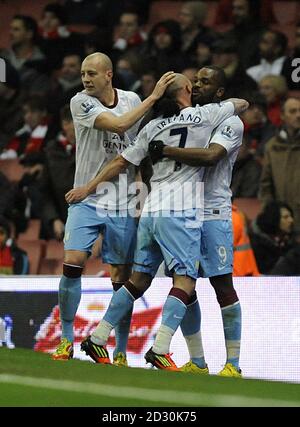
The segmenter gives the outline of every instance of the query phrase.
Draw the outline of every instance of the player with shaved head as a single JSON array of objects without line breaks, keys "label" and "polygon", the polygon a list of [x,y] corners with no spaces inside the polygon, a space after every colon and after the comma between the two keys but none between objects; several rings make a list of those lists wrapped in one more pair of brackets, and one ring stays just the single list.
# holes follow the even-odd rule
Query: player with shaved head
[{"label": "player with shaved head", "polygon": [[[162,311],[162,322],[157,333],[153,347],[145,355],[145,360],[159,369],[178,370],[169,353],[171,339],[184,317],[189,299],[194,293],[199,268],[201,233],[201,214],[203,207],[201,200],[201,184],[205,169],[197,166],[190,166],[167,159],[153,165],[153,175],[151,179],[151,192],[146,199],[138,228],[137,243],[134,258],[133,272],[130,278],[113,296],[108,309],[93,333],[82,342],[81,347],[96,363],[107,363],[109,356],[105,346],[111,331],[132,308],[135,300],[140,297],[150,285],[163,259],[173,281],[173,285]],[[158,139],[164,141],[169,147],[186,147],[190,149],[208,146],[212,131],[224,120],[248,108],[248,103],[243,100],[234,99],[221,104],[191,107],[192,84],[189,79],[181,74],[176,74],[174,82],[169,85],[164,96],[153,106],[157,118],[149,122],[140,132],[134,143],[113,160],[89,183],[81,188],[74,189],[67,193],[66,200],[70,203],[78,202],[88,195],[93,193],[97,187],[134,166],[139,166],[141,162],[149,154],[149,143]]]},{"label": "player with shaved head", "polygon": [[[55,360],[67,360],[73,357],[73,344],[74,338],[73,325],[75,316],[81,297],[81,277],[85,263],[99,234],[103,234],[102,261],[109,264],[113,290],[119,289],[130,276],[136,237],[136,221],[134,217],[126,215],[132,195],[126,190],[135,180],[135,167],[128,168],[126,177],[116,178],[108,191],[89,195],[80,203],[69,207],[67,221],[65,226],[63,275],[59,284],[59,302],[62,331],[61,341],[51,358]],[[70,104],[75,129],[76,143],[76,164],[74,188],[87,184],[111,160],[123,151],[136,136],[139,120],[161,96],[173,78],[173,72],[165,73],[157,83],[151,95],[142,102],[135,93],[117,89],[112,86],[113,68],[110,58],[105,54],[98,52],[86,57],[82,63],[81,76],[84,89],[73,97]],[[126,347],[130,324],[130,315],[121,324],[116,336],[115,364],[126,364]]]}]

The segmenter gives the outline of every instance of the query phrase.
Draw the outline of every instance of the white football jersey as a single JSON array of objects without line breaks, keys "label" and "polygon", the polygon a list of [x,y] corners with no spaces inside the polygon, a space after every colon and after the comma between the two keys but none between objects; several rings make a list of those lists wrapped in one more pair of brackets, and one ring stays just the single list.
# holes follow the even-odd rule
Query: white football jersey
[{"label": "white football jersey", "polygon": [[221,145],[226,149],[227,153],[226,157],[219,161],[216,166],[212,167],[206,168],[204,176],[204,220],[221,219],[231,219],[231,199],[232,193],[230,187],[234,163],[237,157],[238,151],[242,143],[244,126],[242,120],[237,116],[232,116],[220,124],[215,131],[209,143],[215,143]]},{"label": "white football jersey", "polygon": [[[95,97],[88,95],[83,91],[75,95],[71,100],[70,106],[74,123],[76,140],[76,168],[75,173],[74,188],[87,184],[92,179],[100,172],[102,168],[124,150],[135,137],[137,133],[139,122],[132,127],[122,135],[105,130],[99,130],[94,128],[94,123],[97,116],[102,113],[109,112],[117,116],[119,116],[131,110],[141,103],[140,98],[134,92],[124,91],[116,88],[116,102],[114,106],[108,107],[103,104]],[[96,205],[101,208],[118,209],[127,209],[127,205],[133,196],[128,196],[127,186],[135,181],[135,169],[133,165],[122,176],[115,178],[112,182],[114,186],[112,191],[102,192],[89,195],[84,201],[86,203]]]},{"label": "white football jersey", "polygon": [[[148,155],[148,149],[149,143],[153,140],[162,140],[166,145],[184,148],[206,147],[209,142],[212,131],[216,127],[224,120],[230,117],[234,114],[234,105],[230,102],[218,104],[211,104],[201,107],[198,104],[195,108],[189,107],[182,110],[179,115],[164,119],[160,117],[149,122],[141,131],[134,142],[121,155],[131,163],[138,166],[143,159]],[[172,211],[180,211],[195,208],[203,208],[203,190],[201,195],[203,177],[205,169],[202,167],[192,167],[166,158],[164,158],[153,166],[153,175],[151,179],[151,192],[145,202],[143,212]]]}]

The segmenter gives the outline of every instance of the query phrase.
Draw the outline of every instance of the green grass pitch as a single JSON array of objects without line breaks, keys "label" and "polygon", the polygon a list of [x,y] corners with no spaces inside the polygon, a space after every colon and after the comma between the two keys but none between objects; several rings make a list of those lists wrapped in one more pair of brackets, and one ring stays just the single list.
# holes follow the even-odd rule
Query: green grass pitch
[{"label": "green grass pitch", "polygon": [[28,350],[20,349],[9,350],[5,348],[0,348],[0,407],[89,407],[183,407],[259,407],[300,406],[300,384],[292,384],[244,379],[225,378],[173,372],[164,372],[152,369],[122,368],[101,365],[78,360],[63,362],[52,361],[49,355]]}]

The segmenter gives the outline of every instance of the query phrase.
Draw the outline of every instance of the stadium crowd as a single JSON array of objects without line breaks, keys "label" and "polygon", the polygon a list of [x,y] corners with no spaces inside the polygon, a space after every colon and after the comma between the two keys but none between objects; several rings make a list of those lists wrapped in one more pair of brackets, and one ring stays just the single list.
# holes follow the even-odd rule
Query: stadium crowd
[{"label": "stadium crowd", "polygon": [[[175,1],[177,13],[173,18],[159,21],[153,20],[153,9],[166,2],[141,0],[114,0],[114,8],[108,0],[64,0],[45,4],[39,20],[20,12],[13,17],[10,23],[10,42],[0,50],[0,56],[6,63],[6,82],[0,83],[0,233],[3,237],[0,246],[0,274],[14,274],[55,272],[53,261],[41,267],[41,259],[47,256],[47,242],[62,241],[67,213],[65,193],[72,188],[75,168],[75,136],[69,104],[71,98],[81,90],[81,59],[94,52],[103,52],[112,59],[115,71],[113,83],[115,87],[136,92],[143,101],[152,91],[160,76],[168,70],[182,73],[193,81],[197,70],[206,65],[215,65],[224,69],[227,79],[226,97],[246,98],[251,106],[241,115],[244,125],[244,140],[234,167],[231,189],[235,200],[246,198],[260,201],[261,211],[257,218],[246,217],[249,237],[243,239],[252,245],[257,265],[249,272],[249,261],[243,261],[239,253],[236,275],[268,274],[299,275],[299,268],[300,200],[299,196],[300,174],[300,72],[294,73],[293,60],[300,57],[300,3],[297,16],[293,16],[291,38],[286,36],[275,13],[273,0],[218,0],[213,23],[207,24],[207,14],[213,1]],[[27,269],[24,250],[28,251],[28,239],[35,252],[38,245],[40,257],[35,271]],[[39,224],[37,234],[26,239],[34,220]],[[19,266],[22,258],[25,265]]]}]

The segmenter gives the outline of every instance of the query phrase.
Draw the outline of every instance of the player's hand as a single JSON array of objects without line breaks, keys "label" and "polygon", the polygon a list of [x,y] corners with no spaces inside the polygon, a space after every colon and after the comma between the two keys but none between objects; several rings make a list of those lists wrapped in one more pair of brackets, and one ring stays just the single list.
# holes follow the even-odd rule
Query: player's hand
[{"label": "player's hand", "polygon": [[158,81],[151,95],[155,100],[157,100],[161,98],[161,97],[164,93],[166,89],[175,79],[176,74],[172,71],[170,71],[166,73],[162,75],[162,76]]},{"label": "player's hand", "polygon": [[162,140],[152,140],[149,145],[148,149],[153,165],[164,157],[163,152],[165,145]]},{"label": "player's hand", "polygon": [[70,204],[77,203],[85,199],[89,194],[87,187],[83,186],[84,187],[80,187],[70,190],[67,194],[66,192],[65,198],[66,202]]}]

